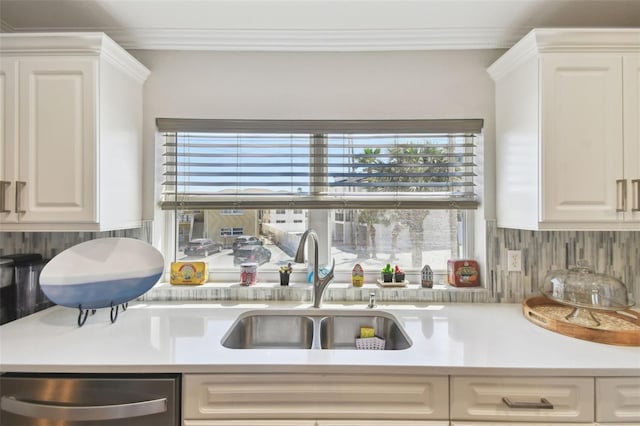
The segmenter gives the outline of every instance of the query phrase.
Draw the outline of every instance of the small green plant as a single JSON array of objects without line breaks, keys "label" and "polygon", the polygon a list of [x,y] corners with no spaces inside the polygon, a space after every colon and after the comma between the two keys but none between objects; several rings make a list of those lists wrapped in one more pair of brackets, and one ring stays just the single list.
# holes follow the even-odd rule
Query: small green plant
[{"label": "small green plant", "polygon": [[393,275],[394,271],[390,264],[386,264],[386,266],[381,270],[382,280],[384,282],[392,282],[393,280]]}]

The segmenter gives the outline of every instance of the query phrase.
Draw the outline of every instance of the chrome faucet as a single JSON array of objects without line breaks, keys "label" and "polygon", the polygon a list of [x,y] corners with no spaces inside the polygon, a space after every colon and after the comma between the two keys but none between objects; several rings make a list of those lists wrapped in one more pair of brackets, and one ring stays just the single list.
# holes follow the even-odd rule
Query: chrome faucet
[{"label": "chrome faucet", "polygon": [[334,277],[335,259],[332,259],[332,265],[331,269],[324,277],[320,278],[319,273],[318,248],[318,236],[314,230],[310,229],[305,231],[301,238],[294,260],[297,263],[304,263],[305,244],[308,237],[311,236],[314,243],[314,253],[313,276],[313,304],[314,308],[319,308],[321,303],[322,297],[325,290],[329,283]]}]

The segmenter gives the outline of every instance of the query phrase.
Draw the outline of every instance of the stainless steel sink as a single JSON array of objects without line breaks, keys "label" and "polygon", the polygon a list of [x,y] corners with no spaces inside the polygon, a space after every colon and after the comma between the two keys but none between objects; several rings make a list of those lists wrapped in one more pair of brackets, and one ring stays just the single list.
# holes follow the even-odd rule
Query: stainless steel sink
[{"label": "stainless steel sink", "polygon": [[334,315],[323,318],[320,322],[321,347],[324,349],[355,349],[355,338],[359,336],[361,327],[372,327],[375,331],[377,337],[384,339],[385,343],[385,350],[397,350],[410,348],[411,344],[406,334],[394,319],[390,316],[378,313],[374,315]]},{"label": "stainless steel sink", "polygon": [[389,313],[378,311],[356,311],[311,309],[302,311],[298,310],[266,310],[245,312],[236,320],[222,339],[222,346],[233,349],[355,349],[355,340],[360,334],[360,327],[373,327],[377,336],[385,340],[385,350],[407,349],[411,346],[410,340],[395,318]]},{"label": "stainless steel sink", "polygon": [[249,313],[242,316],[237,320],[223,339],[223,346],[234,349],[283,348],[291,348],[308,349],[312,348],[314,321],[309,317],[300,315],[270,314],[253,314]]}]

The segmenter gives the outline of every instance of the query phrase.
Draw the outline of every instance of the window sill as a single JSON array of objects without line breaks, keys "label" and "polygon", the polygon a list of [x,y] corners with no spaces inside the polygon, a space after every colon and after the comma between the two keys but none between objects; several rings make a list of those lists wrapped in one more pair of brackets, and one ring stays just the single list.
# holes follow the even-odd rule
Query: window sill
[{"label": "window sill", "polygon": [[[281,300],[307,302],[311,303],[311,285],[306,283],[295,283],[288,286],[281,286],[277,283],[258,283],[252,286],[242,286],[238,282],[228,283],[207,283],[195,286],[189,285],[172,285],[166,282],[162,282],[157,284],[148,292],[138,299],[142,301],[193,300],[235,300],[266,301]],[[383,302],[393,302],[397,303],[408,302],[494,302],[493,298],[488,290],[482,287],[464,288],[458,288],[443,284],[437,284],[432,288],[423,288],[418,284],[409,284],[405,287],[393,288],[382,288],[376,284],[366,284],[362,287],[354,287],[348,283],[334,282],[326,289],[323,300],[327,302],[368,302],[370,293],[375,290],[377,300]]]}]

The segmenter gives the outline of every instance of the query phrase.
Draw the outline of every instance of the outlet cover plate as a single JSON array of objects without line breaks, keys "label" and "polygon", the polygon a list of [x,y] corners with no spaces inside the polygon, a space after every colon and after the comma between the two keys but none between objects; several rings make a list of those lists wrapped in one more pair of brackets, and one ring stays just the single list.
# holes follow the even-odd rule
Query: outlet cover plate
[{"label": "outlet cover plate", "polygon": [[507,250],[507,272],[520,272],[522,269],[522,259],[520,250]]}]

